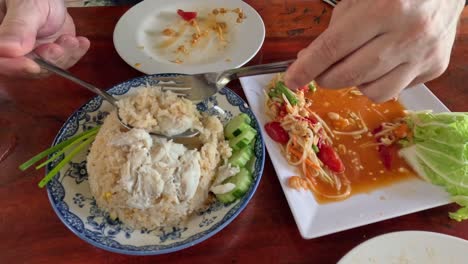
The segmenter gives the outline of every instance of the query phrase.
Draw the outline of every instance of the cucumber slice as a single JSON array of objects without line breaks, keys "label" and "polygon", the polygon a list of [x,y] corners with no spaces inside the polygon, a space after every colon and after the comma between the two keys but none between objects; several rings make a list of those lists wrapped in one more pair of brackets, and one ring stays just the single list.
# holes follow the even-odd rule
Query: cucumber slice
[{"label": "cucumber slice", "polygon": [[250,117],[246,114],[245,113],[241,113],[229,121],[225,128],[224,133],[225,137],[229,139],[237,136],[250,127],[250,125],[249,125],[251,121]]},{"label": "cucumber slice", "polygon": [[[226,127],[224,131],[225,138],[230,139],[234,138],[234,137],[238,136],[244,131],[251,129],[251,126],[243,122],[241,123],[236,122],[234,123],[229,123]],[[230,126],[228,125],[233,124]]]},{"label": "cucumber slice", "polygon": [[247,169],[243,168],[241,168],[239,173],[227,179],[224,183],[229,182],[235,184],[236,186],[233,190],[227,193],[222,194],[218,194],[216,195],[217,199],[223,203],[228,204],[238,199],[236,198],[241,198],[248,190],[253,181],[252,177],[250,173]]},{"label": "cucumber slice", "polygon": [[232,194],[232,191],[227,193],[221,194],[216,194],[216,198],[221,202],[225,204],[228,204],[233,202],[238,199]]},{"label": "cucumber slice", "polygon": [[235,137],[230,139],[229,142],[230,147],[235,151],[237,151],[249,145],[254,139],[257,133],[257,131],[250,127],[249,129],[245,130],[239,135]]},{"label": "cucumber slice", "polygon": [[228,182],[230,182],[236,185],[236,187],[231,191],[234,196],[238,198],[242,197],[248,190],[252,182],[252,177],[250,173],[247,169],[243,168],[241,168],[240,172],[233,176],[229,178],[228,177]]},{"label": "cucumber slice", "polygon": [[256,157],[253,155],[247,163],[245,167],[251,174],[253,174],[255,170]]},{"label": "cucumber slice", "polygon": [[241,113],[235,117],[241,119],[246,123],[249,124],[251,123],[251,119],[248,115],[244,113]]},{"label": "cucumber slice", "polygon": [[244,147],[238,151],[234,151],[234,152],[228,161],[232,166],[236,166],[240,168],[245,166],[249,160],[250,160],[253,155],[253,151],[250,145]]},{"label": "cucumber slice", "polygon": [[[257,140],[256,136],[251,142],[249,145],[252,150],[254,150],[256,142],[256,138]],[[257,131],[255,129],[252,130]]]}]

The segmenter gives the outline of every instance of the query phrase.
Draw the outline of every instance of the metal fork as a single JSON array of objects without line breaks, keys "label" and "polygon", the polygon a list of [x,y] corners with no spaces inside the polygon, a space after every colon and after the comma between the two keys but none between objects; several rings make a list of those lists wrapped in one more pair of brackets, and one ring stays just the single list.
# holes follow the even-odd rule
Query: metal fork
[{"label": "metal fork", "polygon": [[160,82],[158,84],[165,90],[169,90],[185,96],[189,100],[196,102],[202,101],[207,98],[213,95],[228,84],[231,81],[242,77],[272,73],[277,73],[285,71],[294,60],[285,61],[251,66],[228,70],[226,71],[205,73],[189,75],[180,75],[172,77],[154,77],[153,79]]}]

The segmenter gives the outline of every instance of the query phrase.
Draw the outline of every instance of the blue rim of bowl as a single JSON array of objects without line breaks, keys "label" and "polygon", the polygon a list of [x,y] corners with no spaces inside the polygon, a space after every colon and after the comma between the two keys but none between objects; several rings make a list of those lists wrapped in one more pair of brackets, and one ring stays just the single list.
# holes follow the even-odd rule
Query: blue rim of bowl
[{"label": "blue rim of bowl", "polygon": [[[224,87],[219,93],[225,96],[229,103],[239,108],[240,112],[247,112],[253,119],[258,130],[257,139],[260,139],[261,149],[261,156],[260,165],[256,174],[257,177],[246,198],[245,195],[241,204],[230,209],[228,213],[237,207],[236,211],[232,214],[225,220],[226,216],[216,225],[205,231],[207,233],[196,239],[187,243],[183,243],[177,246],[158,250],[138,250],[118,249],[98,243],[89,238],[84,234],[73,228],[65,219],[57,207],[51,194],[50,187],[50,182],[47,186],[47,194],[51,205],[54,211],[65,226],[73,233],[81,239],[98,248],[115,253],[144,256],[145,255],[158,255],[170,253],[182,250],[200,243],[208,239],[218,233],[233,221],[245,208],[253,196],[257,189],[263,174],[266,152],[262,133],[260,133],[260,124],[248,105],[242,98],[231,89]],[[93,100],[98,100],[99,96],[95,96],[82,105],[70,115],[61,127],[53,141],[52,146],[57,144],[63,133],[66,128],[66,124],[70,123],[75,116]],[[109,90],[111,90],[121,85],[126,85],[130,86],[131,82],[137,81],[142,79],[160,76],[173,76],[181,74],[169,73],[158,74],[136,77],[113,86],[106,90],[112,94],[116,94]],[[229,93],[242,103],[240,104],[232,104],[228,97]],[[67,212],[72,215],[78,218],[80,218],[70,211],[67,204]],[[46,166],[46,174],[51,170],[50,166]],[[53,181],[57,181],[57,176],[54,176]]]}]

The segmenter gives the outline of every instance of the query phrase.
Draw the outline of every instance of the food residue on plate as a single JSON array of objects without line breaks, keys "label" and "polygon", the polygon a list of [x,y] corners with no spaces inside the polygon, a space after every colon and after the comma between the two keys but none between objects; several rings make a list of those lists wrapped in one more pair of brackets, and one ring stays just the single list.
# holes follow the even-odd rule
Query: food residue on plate
[{"label": "food residue on plate", "polygon": [[178,64],[182,64],[183,62],[181,59],[177,58],[174,60],[170,62],[172,62]]},{"label": "food residue on plate", "polygon": [[235,27],[246,19],[244,12],[239,8],[232,9],[222,8],[216,8],[211,10],[203,10],[198,12],[190,11],[186,11],[179,9],[173,13],[175,20],[159,31],[155,30],[147,30],[146,33],[154,42],[153,46],[156,52],[166,58],[168,61],[179,64],[185,63],[191,61],[206,60],[209,53],[215,52],[220,53],[227,49],[232,41],[232,32]]}]

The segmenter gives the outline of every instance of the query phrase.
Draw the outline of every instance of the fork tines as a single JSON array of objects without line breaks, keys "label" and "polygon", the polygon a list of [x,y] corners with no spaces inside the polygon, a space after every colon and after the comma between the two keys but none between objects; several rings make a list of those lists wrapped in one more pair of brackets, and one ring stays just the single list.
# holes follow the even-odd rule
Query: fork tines
[{"label": "fork tines", "polygon": [[171,85],[169,84],[162,84],[158,83],[158,84],[161,88],[162,91],[170,91],[174,94],[180,97],[186,97],[188,96],[188,92],[192,89],[189,87],[171,87]]},{"label": "fork tines", "polygon": [[341,1],[339,0],[322,0],[325,2],[329,4],[334,7]]},{"label": "fork tines", "polygon": [[179,84],[184,82],[182,78],[178,76],[174,77],[167,77],[160,76],[156,77],[151,77],[151,79],[160,82],[164,82],[175,83]]},{"label": "fork tines", "polygon": [[176,77],[164,77],[160,76],[158,77],[153,77],[152,79],[156,81],[157,81],[157,85],[160,86],[163,91],[170,91],[179,96],[185,97],[189,95],[187,94],[191,89],[191,87],[183,81],[183,79]]}]

